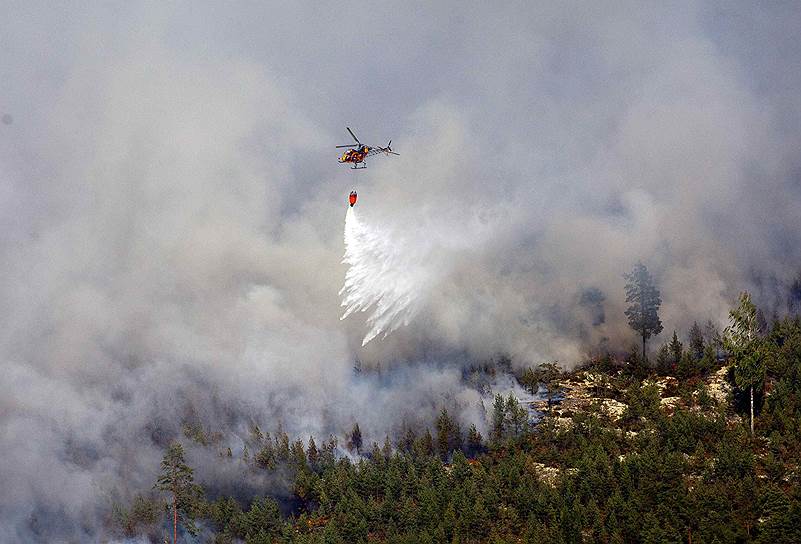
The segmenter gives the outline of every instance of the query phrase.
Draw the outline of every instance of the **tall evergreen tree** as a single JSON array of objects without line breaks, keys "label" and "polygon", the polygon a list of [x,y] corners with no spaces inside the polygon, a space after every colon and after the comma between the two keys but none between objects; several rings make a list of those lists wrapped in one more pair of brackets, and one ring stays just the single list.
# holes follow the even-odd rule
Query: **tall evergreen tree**
[{"label": "tall evergreen tree", "polygon": [[506,425],[507,431],[511,437],[517,437],[522,431],[527,419],[527,414],[524,408],[521,408],[518,400],[511,391],[509,395],[506,399]]},{"label": "tall evergreen tree", "polygon": [[359,455],[363,444],[363,439],[361,431],[358,423],[355,423],[351,432],[349,436],[348,445],[350,449],[355,450]]},{"label": "tall evergreen tree", "polygon": [[422,457],[427,457],[433,455],[434,451],[434,441],[429,429],[426,429],[424,434],[417,439],[415,445],[415,450],[418,455]]},{"label": "tall evergreen tree", "polygon": [[162,471],[154,487],[159,490],[168,492],[172,494],[173,525],[173,544],[177,544],[177,526],[180,512],[186,518],[185,526],[190,532],[194,532],[194,526],[191,521],[192,515],[192,501],[197,490],[193,482],[193,470],[185,463],[183,446],[179,442],[174,442],[169,447],[163,458],[161,465]]},{"label": "tall evergreen tree", "polygon": [[730,324],[724,331],[724,347],[734,361],[735,381],[738,387],[749,390],[750,402],[750,433],[754,436],[754,388],[763,383],[765,374],[764,352],[756,306],[751,301],[751,295],[746,291],[741,293],[738,307],[729,312]]},{"label": "tall evergreen tree", "polygon": [[480,454],[483,450],[483,437],[477,429],[475,424],[471,424],[468,432],[467,441],[467,445],[468,455],[472,457]]},{"label": "tall evergreen tree", "polygon": [[692,357],[697,360],[701,359],[703,356],[705,345],[703,333],[697,322],[694,322],[688,334],[689,347]]},{"label": "tall evergreen tree", "polygon": [[629,325],[641,335],[643,349],[643,359],[646,359],[646,341],[653,335],[659,334],[663,329],[658,313],[661,302],[660,293],[646,267],[638,261],[630,273],[623,275],[627,281],[625,288],[626,292],[626,302],[630,304],[625,314],[628,318]]},{"label": "tall evergreen tree", "polygon": [[683,345],[678,339],[675,329],[672,338],[669,345],[669,350],[671,354],[673,363],[678,365],[682,357],[683,351]]},{"label": "tall evergreen tree", "polygon": [[462,448],[461,430],[458,424],[449,414],[447,409],[443,408],[436,422],[437,434],[437,447],[442,459],[446,461],[451,451]]},{"label": "tall evergreen tree", "polygon": [[313,470],[316,470],[319,457],[319,452],[315,442],[313,436],[310,436],[308,444],[307,455],[308,460],[310,465]]},{"label": "tall evergreen tree", "polygon": [[492,417],[492,421],[491,438],[493,442],[498,443],[502,441],[505,437],[506,425],[506,404],[502,395],[496,394],[494,398]]}]

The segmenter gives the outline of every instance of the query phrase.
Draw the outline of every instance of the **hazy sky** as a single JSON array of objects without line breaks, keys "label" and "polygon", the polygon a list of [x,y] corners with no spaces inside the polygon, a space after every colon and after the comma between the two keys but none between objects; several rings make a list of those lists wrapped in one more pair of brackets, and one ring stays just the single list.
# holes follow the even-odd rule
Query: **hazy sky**
[{"label": "hazy sky", "polygon": [[[476,415],[477,395],[460,385],[458,370],[442,363],[510,353],[521,366],[553,358],[570,365],[605,337],[623,348],[635,339],[624,323],[622,274],[642,259],[660,284],[666,332],[707,318],[722,322],[740,289],[752,289],[766,309],[783,304],[783,288],[798,275],[801,243],[801,6],[795,2],[576,3],[512,2],[491,6],[461,2],[338,4],[312,2],[184,3],[5,3],[0,29],[0,358],[4,377],[0,384],[0,527],[0,541],[95,534],[109,499],[151,489],[164,443],[186,418],[245,430],[242,413],[298,433],[342,432],[358,415],[376,440],[404,418],[426,418],[445,401],[465,407],[465,421]],[[359,191],[359,214],[366,225],[394,234],[399,263],[414,261],[418,312],[410,325],[360,348],[368,326],[358,313],[340,322],[346,198],[353,188]],[[368,169],[356,173],[337,163],[335,145],[348,143],[347,124],[368,144],[392,143],[401,156],[370,159]],[[350,369],[356,359],[395,370],[388,380],[354,381]],[[590,287],[605,294],[604,323],[596,326],[597,309],[579,303]]]}]

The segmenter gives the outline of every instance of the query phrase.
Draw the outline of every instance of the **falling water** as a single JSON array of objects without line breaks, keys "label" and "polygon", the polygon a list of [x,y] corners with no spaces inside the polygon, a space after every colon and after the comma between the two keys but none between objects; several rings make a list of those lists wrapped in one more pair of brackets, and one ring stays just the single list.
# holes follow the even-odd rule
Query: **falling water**
[{"label": "falling water", "polygon": [[348,265],[344,285],[340,292],[345,310],[341,320],[357,311],[370,313],[365,320],[369,329],[362,342],[363,346],[380,334],[385,336],[400,327],[408,324],[419,309],[419,300],[431,278],[425,266],[426,257],[429,252],[426,242],[420,243],[386,229],[361,221],[355,207],[350,207],[347,212],[344,231],[345,253],[342,262]]}]

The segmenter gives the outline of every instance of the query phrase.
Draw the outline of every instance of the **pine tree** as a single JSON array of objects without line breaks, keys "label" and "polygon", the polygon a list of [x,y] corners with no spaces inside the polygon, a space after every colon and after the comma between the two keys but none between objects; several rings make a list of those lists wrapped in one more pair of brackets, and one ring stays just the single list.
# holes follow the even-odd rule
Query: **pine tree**
[{"label": "pine tree", "polygon": [[437,435],[437,448],[441,458],[447,460],[449,449],[448,447],[451,421],[446,408],[445,410],[444,407],[436,421]]},{"label": "pine tree", "polygon": [[288,434],[279,427],[275,437],[275,448],[277,459],[282,462],[286,462],[290,460],[290,446]]},{"label": "pine tree", "polygon": [[683,352],[683,345],[678,339],[676,331],[674,329],[673,335],[671,341],[669,345],[669,349],[672,357],[672,362],[677,365],[681,359]]},{"label": "pine tree", "polygon": [[161,464],[162,472],[154,486],[155,489],[171,493],[172,497],[173,521],[173,544],[177,544],[177,528],[180,512],[186,520],[185,527],[191,532],[195,531],[191,520],[192,516],[191,510],[192,502],[196,488],[193,483],[193,470],[185,463],[183,446],[179,442],[174,442],[168,447]]},{"label": "pine tree", "polygon": [[431,434],[428,428],[425,433],[420,437],[416,440],[415,447],[416,452],[418,456],[423,457],[427,457],[433,455],[434,451],[434,442]]},{"label": "pine tree", "polygon": [[384,465],[384,457],[381,449],[377,442],[373,441],[372,444],[371,451],[369,457],[372,462],[376,465],[383,469]]},{"label": "pine tree", "polygon": [[666,343],[662,344],[657,353],[656,360],[656,367],[659,372],[665,374],[669,374],[672,370],[672,365],[670,359],[670,352],[669,345]]},{"label": "pine tree", "polygon": [[506,424],[506,404],[503,398],[500,394],[496,394],[494,400],[493,406],[491,438],[493,442],[498,443],[505,438]]},{"label": "pine tree", "polygon": [[537,374],[539,382],[543,383],[546,389],[546,395],[549,412],[549,414],[552,414],[553,397],[559,388],[559,380],[562,374],[561,370],[555,360],[554,362],[542,363],[537,370]]},{"label": "pine tree", "polygon": [[241,531],[245,533],[246,542],[272,542],[272,536],[280,532],[282,522],[278,505],[274,499],[269,498],[257,498],[251,505],[250,509],[243,517]]},{"label": "pine tree", "polygon": [[644,379],[648,373],[648,369],[641,358],[637,346],[633,344],[629,348],[628,363],[628,370],[630,374],[640,380]]},{"label": "pine tree", "polygon": [[392,458],[392,454],[393,452],[391,442],[388,434],[387,436],[386,434],[384,443],[382,447],[382,453],[385,459],[388,461]]},{"label": "pine tree", "polygon": [[513,437],[517,437],[527,428],[528,416],[526,409],[520,406],[520,403],[513,393],[510,393],[506,402],[506,408],[507,428]]},{"label": "pine tree", "polygon": [[291,458],[292,464],[296,469],[305,468],[307,464],[307,461],[305,449],[302,440],[299,439],[292,443],[291,450]]},{"label": "pine tree", "polygon": [[275,469],[275,454],[271,440],[264,441],[264,445],[255,457],[255,461],[258,466],[262,468],[271,470]]},{"label": "pine tree", "polygon": [[471,424],[468,432],[467,443],[468,455],[473,457],[482,453],[483,449],[483,438],[480,433],[476,428],[475,424]]},{"label": "pine tree", "polygon": [[329,435],[329,439],[323,442],[319,451],[319,462],[321,469],[332,466],[336,461],[334,452],[337,450],[338,444],[337,438],[333,434]]},{"label": "pine tree", "polygon": [[627,282],[625,287],[626,293],[626,302],[630,304],[624,315],[628,316],[629,325],[642,336],[643,359],[646,360],[646,341],[653,335],[659,334],[663,329],[662,323],[658,316],[658,311],[661,304],[660,292],[656,287],[652,278],[646,267],[641,263],[637,263],[629,274],[623,274]]},{"label": "pine tree", "polygon": [[405,432],[398,445],[400,450],[407,453],[411,453],[413,451],[415,442],[417,438],[416,434],[414,430],[411,426],[408,426]]},{"label": "pine tree", "polygon": [[703,373],[707,373],[713,369],[716,363],[716,355],[714,346],[710,343],[707,343],[704,348],[703,356],[699,362],[699,367]]},{"label": "pine tree", "polygon": [[319,453],[315,442],[313,436],[310,436],[308,444],[307,452],[307,456],[309,463],[310,467],[314,470],[316,469],[319,457]]},{"label": "pine tree", "polygon": [[529,367],[524,370],[519,380],[522,386],[533,395],[536,395],[539,389],[540,380],[539,375],[536,371]]},{"label": "pine tree", "polygon": [[684,352],[679,360],[677,367],[677,376],[681,379],[685,380],[695,375],[696,373],[696,366],[695,361],[690,354],[690,352]]},{"label": "pine tree", "polygon": [[705,346],[704,337],[700,327],[695,321],[690,329],[688,336],[689,348],[691,354],[695,360],[701,359],[703,355]]},{"label": "pine tree", "polygon": [[447,460],[449,453],[462,447],[462,439],[460,427],[456,421],[449,416],[447,409],[443,409],[436,422],[437,434],[437,447],[440,455],[443,460]]},{"label": "pine tree", "polygon": [[349,436],[348,447],[352,450],[356,450],[357,454],[360,454],[363,443],[362,433],[359,427],[358,423],[355,423]]}]

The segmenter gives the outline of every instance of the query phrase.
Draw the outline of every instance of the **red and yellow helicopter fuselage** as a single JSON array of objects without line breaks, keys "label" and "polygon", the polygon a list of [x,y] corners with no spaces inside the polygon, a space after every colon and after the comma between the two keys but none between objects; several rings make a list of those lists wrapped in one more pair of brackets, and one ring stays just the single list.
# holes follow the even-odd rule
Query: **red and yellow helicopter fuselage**
[{"label": "red and yellow helicopter fuselage", "polygon": [[348,150],[343,153],[339,160],[340,163],[352,163],[355,165],[363,162],[368,155],[371,149],[369,146],[363,145],[357,148]]}]

